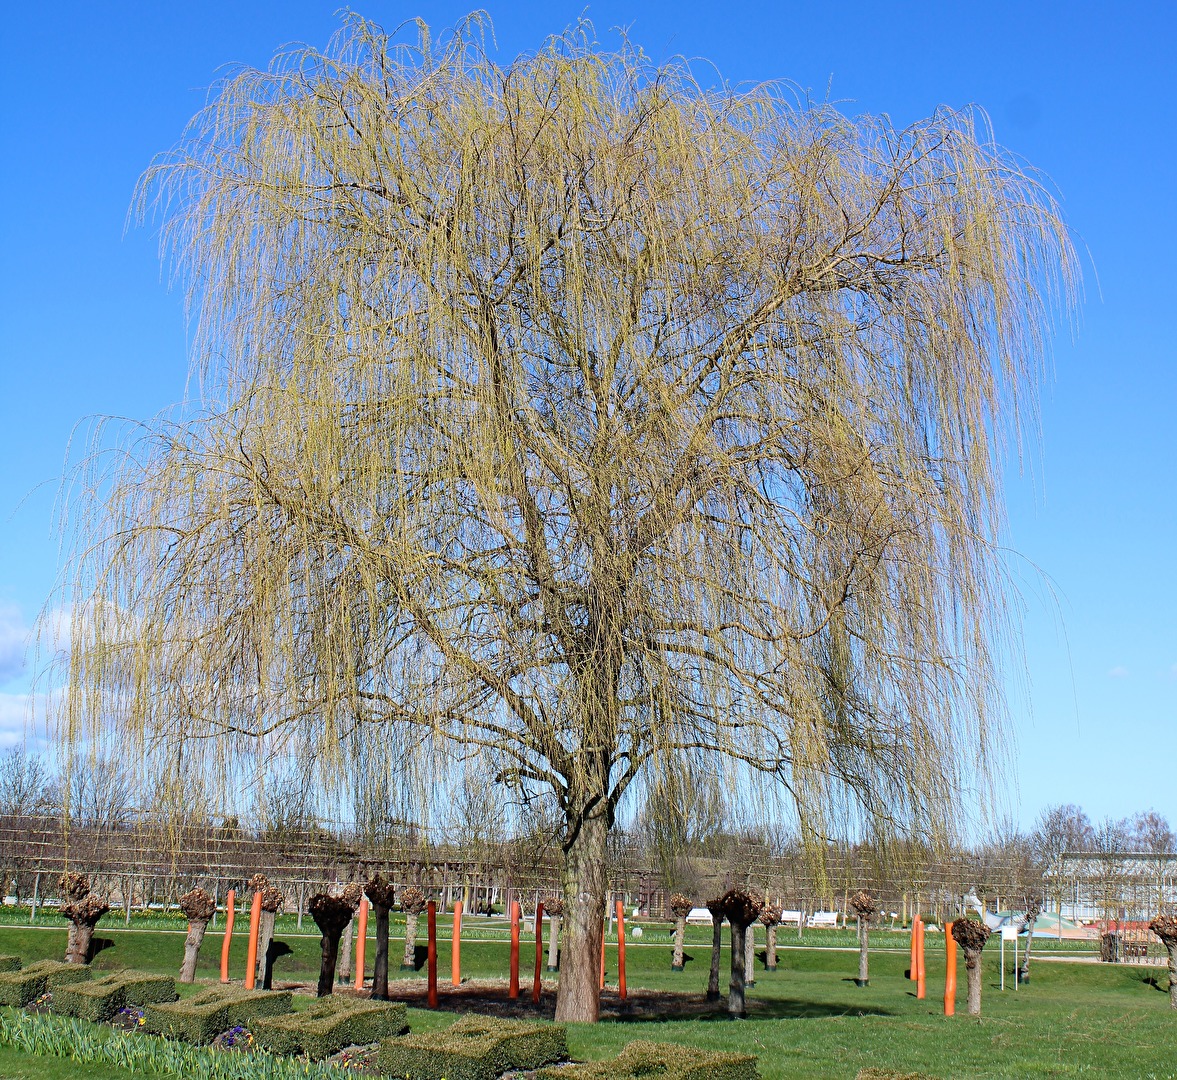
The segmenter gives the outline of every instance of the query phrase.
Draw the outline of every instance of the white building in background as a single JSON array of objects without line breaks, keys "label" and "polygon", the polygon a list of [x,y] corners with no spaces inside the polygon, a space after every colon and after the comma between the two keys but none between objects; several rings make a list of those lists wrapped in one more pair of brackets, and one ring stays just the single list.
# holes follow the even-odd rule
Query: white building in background
[{"label": "white building in background", "polygon": [[1133,922],[1147,922],[1164,907],[1177,909],[1177,853],[1113,852],[1066,852],[1044,875],[1044,891],[1049,904],[1053,904],[1061,899],[1061,915],[1076,921],[1119,920]]}]

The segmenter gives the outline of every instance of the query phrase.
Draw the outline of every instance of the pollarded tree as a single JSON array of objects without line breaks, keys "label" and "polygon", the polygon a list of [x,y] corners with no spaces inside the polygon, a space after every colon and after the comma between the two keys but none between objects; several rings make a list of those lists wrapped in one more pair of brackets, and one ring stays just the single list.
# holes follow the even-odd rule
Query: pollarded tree
[{"label": "pollarded tree", "polygon": [[63,732],[79,741],[100,722],[151,745],[182,746],[227,777],[246,753],[288,752],[319,764],[325,784],[347,783],[341,763],[356,732],[379,732],[411,762],[483,753],[506,785],[554,792],[563,818],[565,937],[557,1018],[596,1019],[608,836],[624,797],[665,763],[687,760],[744,788],[760,777],[796,801],[803,833],[818,836],[831,815],[857,811],[890,828],[941,823],[997,716],[993,653],[1009,626],[1000,559],[999,440],[1034,412],[1036,376],[1054,308],[1071,303],[1072,248],[1053,201],[968,113],[942,111],[906,129],[795,100],[778,84],[737,91],[699,85],[684,61],[655,66],[627,40],[610,53],[582,26],[502,68],[487,56],[478,18],[433,45],[397,45],[376,26],[351,16],[326,52],[307,49],[224,80],[177,150],[146,174],[141,206],[158,208],[199,323],[194,356],[204,407],[146,429],[111,472],[97,472],[80,519]]},{"label": "pollarded tree", "polygon": [[188,927],[185,943],[185,950],[179,980],[185,983],[193,983],[200,950],[207,927],[216,910],[216,905],[212,897],[201,887],[197,886],[180,898],[180,908],[188,921]]},{"label": "pollarded tree", "polygon": [[1177,915],[1171,914],[1160,914],[1152,919],[1149,924],[1149,929],[1160,938],[1167,951],[1168,958],[1169,992],[1170,1004],[1173,1009],[1177,1009]]},{"label": "pollarded tree", "polygon": [[760,912],[759,919],[766,929],[766,953],[765,966],[767,971],[775,971],[777,967],[777,928],[781,922],[782,910],[778,905],[771,903],[766,903]]},{"label": "pollarded tree", "polygon": [[706,996],[707,1000],[718,1000],[720,996],[719,984],[722,947],[722,928],[725,917],[725,898],[721,896],[713,899],[706,904],[713,920],[713,936],[708,987]]},{"label": "pollarded tree", "polygon": [[544,901],[545,911],[548,915],[550,924],[547,969],[550,972],[557,971],[559,966],[560,946],[559,940],[564,908],[563,897],[553,896]]},{"label": "pollarded tree", "polygon": [[695,904],[686,895],[675,893],[670,896],[669,905],[670,913],[675,922],[672,962],[672,971],[682,971],[684,967],[684,960],[683,953],[685,933],[686,919]]},{"label": "pollarded tree", "polygon": [[401,970],[416,970],[416,943],[417,927],[419,916],[426,910],[427,900],[423,891],[418,886],[410,886],[401,893],[401,904],[405,917],[406,923],[404,947],[402,958]]},{"label": "pollarded tree", "polygon": [[372,904],[376,922],[376,948],[371,996],[379,1000],[388,1000],[388,956],[389,934],[389,914],[394,902],[394,885],[382,872],[378,872],[366,883],[365,892]]},{"label": "pollarded tree", "polygon": [[729,1013],[735,1016],[746,1015],[745,990],[747,979],[745,936],[747,928],[756,921],[762,906],[761,902],[740,889],[731,889],[722,897],[722,909],[730,927],[731,962],[729,988]]},{"label": "pollarded tree", "polygon": [[981,1011],[982,972],[981,961],[983,948],[992,932],[983,922],[974,919],[960,918],[952,922],[952,936],[964,953],[966,966],[967,982],[967,1010],[969,1015],[980,1015]]},{"label": "pollarded tree", "polygon": [[338,958],[339,942],[344,929],[352,919],[363,895],[363,888],[355,883],[349,883],[338,897],[327,893],[318,893],[311,897],[308,903],[308,911],[321,933],[321,968],[317,988],[317,996],[322,997],[333,993]]},{"label": "pollarded tree", "polygon": [[859,890],[849,900],[849,905],[855,913],[857,920],[857,932],[859,947],[859,973],[856,982],[859,987],[869,986],[869,924],[878,909],[875,900],[867,892]]},{"label": "pollarded tree", "polygon": [[258,984],[267,989],[271,987],[273,960],[272,947],[276,917],[285,899],[283,893],[269,881],[265,875],[258,873],[249,882],[251,891],[260,891],[261,895],[258,942],[256,978]]}]

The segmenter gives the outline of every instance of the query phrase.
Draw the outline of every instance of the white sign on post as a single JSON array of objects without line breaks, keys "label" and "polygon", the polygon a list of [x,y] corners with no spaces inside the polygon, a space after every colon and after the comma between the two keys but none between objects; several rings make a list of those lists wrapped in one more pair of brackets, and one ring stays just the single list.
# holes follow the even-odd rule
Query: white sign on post
[{"label": "white sign on post", "polygon": [[1000,989],[1004,990],[1004,955],[1005,941],[1013,941],[1015,980],[1015,992],[1017,987],[1018,946],[1017,948],[1018,928],[1012,925],[1001,926],[1001,947],[1000,952],[1001,978]]}]

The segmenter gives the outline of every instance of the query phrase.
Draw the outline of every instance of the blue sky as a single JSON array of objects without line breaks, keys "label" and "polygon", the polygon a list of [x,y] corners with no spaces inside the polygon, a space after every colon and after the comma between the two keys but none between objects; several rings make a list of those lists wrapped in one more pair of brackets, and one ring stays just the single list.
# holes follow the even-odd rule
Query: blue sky
[{"label": "blue sky", "polygon": [[[554,1],[490,7],[503,63],[587,12],[601,35],[622,24],[655,60],[679,53],[710,59],[730,82],[784,78],[850,112],[886,112],[901,126],[946,105],[978,104],[989,112],[999,141],[1051,177],[1085,255],[1086,296],[1075,335],[1060,333],[1043,405],[1042,450],[1009,474],[1010,541],[1026,569],[1026,690],[1013,696],[1014,751],[1009,765],[1014,813],[1027,826],[1046,803],[1078,801],[1096,819],[1154,807],[1177,825],[1177,790],[1165,780],[1177,751],[1177,423],[1177,366],[1170,322],[1177,306],[1173,61],[1177,17],[1167,4],[997,3],[596,3]],[[330,2],[65,3],[18,6],[0,17],[0,123],[6,162],[0,180],[0,743],[19,738],[30,681],[23,643],[59,572],[53,513],[71,434],[89,415],[152,416],[185,393],[187,340],[181,301],[163,279],[151,230],[123,230],[135,180],[154,154],[173,145],[223,63],[264,66],[277,46],[296,39],[322,46],[337,24]],[[466,4],[372,2],[356,9],[389,27],[419,14],[438,29],[467,12]]]}]

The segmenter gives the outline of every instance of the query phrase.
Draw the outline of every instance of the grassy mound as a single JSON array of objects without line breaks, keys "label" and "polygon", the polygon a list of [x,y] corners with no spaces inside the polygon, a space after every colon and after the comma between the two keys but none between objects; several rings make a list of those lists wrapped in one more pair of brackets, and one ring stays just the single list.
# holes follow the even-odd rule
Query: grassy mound
[{"label": "grassy mound", "polygon": [[755,1080],[758,1076],[756,1056],[743,1054],[705,1051],[696,1047],[640,1041],[635,1041],[626,1045],[616,1059],[556,1069],[540,1069],[536,1080],[634,1080],[647,1077],[671,1080]]},{"label": "grassy mound", "polygon": [[22,970],[0,973],[0,1005],[22,1007],[38,997],[47,990],[55,990],[73,983],[91,980],[93,973],[88,966],[76,964],[69,964],[54,960],[43,960],[32,964]]},{"label": "grassy mound", "polygon": [[216,986],[185,1000],[162,1004],[147,1004],[145,1029],[150,1033],[164,1035],[194,1044],[207,1044],[222,1032],[237,1025],[248,1026],[255,1018],[285,1014],[291,1011],[291,993],[287,991],[251,991],[238,987]]},{"label": "grassy mound", "polygon": [[257,1045],[275,1054],[288,1055],[304,1053],[312,1060],[321,1060],[351,1045],[361,1045],[375,1042],[383,1038],[402,1034],[408,1030],[406,1006],[402,1004],[332,995],[318,1000],[303,1012],[258,1019],[249,1026]]},{"label": "grassy mound", "polygon": [[59,988],[54,992],[53,1007],[55,1012],[95,1022],[108,1022],[124,1007],[176,1001],[177,995],[174,979],[170,976],[123,970],[89,982],[81,982]]},{"label": "grassy mound", "polygon": [[567,1058],[566,1029],[561,1025],[466,1015],[444,1030],[383,1040],[380,1046],[376,1068],[385,1076],[415,1080],[496,1080],[509,1069],[535,1069]]}]

